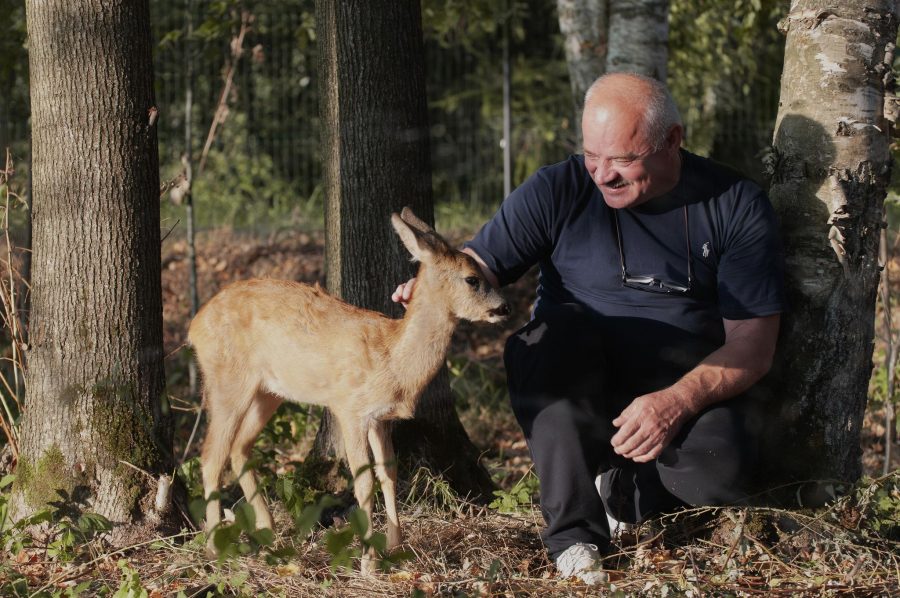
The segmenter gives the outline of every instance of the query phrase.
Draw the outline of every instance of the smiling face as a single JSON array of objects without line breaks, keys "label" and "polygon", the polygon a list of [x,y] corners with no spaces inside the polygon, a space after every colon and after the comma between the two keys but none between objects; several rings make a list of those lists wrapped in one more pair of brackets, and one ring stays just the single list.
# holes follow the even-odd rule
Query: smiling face
[{"label": "smiling face", "polygon": [[603,89],[597,91],[585,108],[582,123],[585,166],[609,206],[615,208],[631,208],[666,193],[677,184],[680,174],[680,160],[679,149],[682,138],[682,127],[676,124],[670,128],[660,148],[655,150],[653,140],[648,139],[644,131],[644,114],[642,108],[625,100],[632,95],[624,96],[616,94],[614,89]]}]

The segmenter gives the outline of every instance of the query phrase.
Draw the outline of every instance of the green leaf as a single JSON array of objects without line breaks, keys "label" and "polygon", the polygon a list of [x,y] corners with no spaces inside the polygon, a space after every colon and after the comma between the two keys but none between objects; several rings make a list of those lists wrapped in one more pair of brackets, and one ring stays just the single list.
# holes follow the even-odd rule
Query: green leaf
[{"label": "green leaf", "polygon": [[361,538],[365,537],[369,526],[367,517],[364,511],[360,508],[356,508],[350,512],[348,518],[349,524],[355,535]]},{"label": "green leaf", "polygon": [[195,523],[199,523],[205,520],[206,514],[206,509],[208,502],[206,499],[198,498],[190,501],[189,506],[190,515]]},{"label": "green leaf", "polygon": [[212,531],[213,535],[213,543],[215,548],[220,555],[225,555],[232,554],[240,534],[240,529],[235,525],[229,525],[225,524]]},{"label": "green leaf", "polygon": [[112,527],[111,522],[103,516],[95,513],[84,513],[79,518],[77,522],[78,529],[85,535],[93,535],[99,532],[109,531]]},{"label": "green leaf", "polygon": [[241,530],[249,534],[255,530],[255,519],[256,521],[255,511],[251,505],[247,503],[241,503],[234,508],[235,523]]},{"label": "green leaf", "polygon": [[365,541],[368,546],[370,546],[380,553],[384,553],[387,548],[387,544],[386,535],[379,532],[374,533]]},{"label": "green leaf", "polygon": [[289,546],[284,548],[269,550],[265,557],[267,564],[272,565],[283,563],[298,555],[297,550]]},{"label": "green leaf", "polygon": [[322,513],[325,509],[336,505],[338,502],[333,496],[325,495],[316,503],[308,506],[303,509],[295,523],[296,529],[300,539],[305,539],[309,534],[318,522]]},{"label": "green leaf", "polygon": [[264,528],[262,529],[256,530],[249,534],[249,535],[255,542],[261,546],[271,546],[274,542],[274,534],[272,530],[268,528]]}]

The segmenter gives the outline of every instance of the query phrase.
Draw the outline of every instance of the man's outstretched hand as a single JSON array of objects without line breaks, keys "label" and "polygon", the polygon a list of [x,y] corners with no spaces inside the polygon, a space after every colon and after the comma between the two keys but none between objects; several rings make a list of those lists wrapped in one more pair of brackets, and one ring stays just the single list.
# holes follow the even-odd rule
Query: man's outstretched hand
[{"label": "man's outstretched hand", "polygon": [[648,462],[656,458],[671,441],[683,425],[692,415],[684,400],[673,389],[664,389],[659,391],[638,397],[611,423],[619,429],[611,440],[612,447],[617,454],[639,463]]},{"label": "man's outstretched hand", "polygon": [[411,299],[416,282],[416,278],[414,277],[405,283],[400,284],[391,296],[393,302],[400,303],[405,309]]}]

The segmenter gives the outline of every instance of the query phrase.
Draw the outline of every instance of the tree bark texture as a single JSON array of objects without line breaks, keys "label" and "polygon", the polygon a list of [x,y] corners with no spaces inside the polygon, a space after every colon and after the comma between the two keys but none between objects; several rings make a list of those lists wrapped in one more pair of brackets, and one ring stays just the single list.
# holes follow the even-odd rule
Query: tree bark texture
[{"label": "tree bark texture", "polygon": [[148,1],[28,0],[27,13],[30,59],[33,144],[33,289],[27,379],[16,496],[18,513],[27,514],[58,498],[60,491],[118,525],[112,537],[127,541],[129,531],[160,517],[151,510],[158,475],[168,469],[171,440],[164,399],[160,265],[159,182]]},{"label": "tree bark texture", "polygon": [[577,131],[579,147],[581,142],[581,116],[583,111],[584,95],[594,80],[605,72],[607,53],[607,8],[608,0],[557,0],[557,9],[560,27],[564,40],[567,64],[575,108],[574,130]]},{"label": "tree bark texture", "polygon": [[784,316],[774,379],[777,383],[779,425],[768,426],[763,460],[773,480],[833,479],[851,481],[861,474],[860,432],[872,366],[874,312],[879,275],[879,238],[884,218],[883,207],[892,161],[888,146],[891,123],[883,117],[887,86],[892,88],[890,74],[898,23],[896,2],[885,0],[795,0],[779,28],[787,35],[779,112],[774,137],[773,182],[769,193],[780,216],[785,245],[790,312]]},{"label": "tree bark texture", "polygon": [[[389,299],[397,284],[415,273],[406,251],[389,225],[390,214],[408,205],[424,221],[433,223],[429,138],[424,69],[424,52],[419,1],[353,0],[338,2],[318,0],[316,6],[321,91],[320,112],[323,134],[324,175],[326,199],[326,265],[329,291],[355,305],[400,317],[402,310]],[[488,494],[493,482],[477,461],[478,452],[469,440],[454,411],[446,372],[441,372],[425,392],[414,420],[398,425],[395,440],[400,464],[421,456],[463,493]],[[339,432],[330,416],[324,417],[313,452],[320,456],[334,453],[339,443]]]},{"label": "tree bark texture", "polygon": [[652,77],[664,83],[667,77],[668,43],[668,22],[669,0],[609,0],[608,17],[609,24],[606,72],[633,72]]}]

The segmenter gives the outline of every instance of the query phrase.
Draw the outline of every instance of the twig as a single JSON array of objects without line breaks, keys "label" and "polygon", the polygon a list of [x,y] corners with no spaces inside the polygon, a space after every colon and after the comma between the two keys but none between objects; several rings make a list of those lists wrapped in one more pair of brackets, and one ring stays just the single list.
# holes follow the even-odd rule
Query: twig
[{"label": "twig", "polygon": [[243,52],[243,42],[253,20],[251,12],[244,10],[241,15],[241,24],[238,35],[232,41],[232,60],[226,73],[225,82],[201,155],[198,167],[198,176],[203,172],[210,149],[216,135],[216,131],[219,123],[224,122],[227,112],[227,104],[238,62]]},{"label": "twig", "polygon": [[182,464],[186,460],[189,450],[192,444],[199,426],[200,419],[202,414],[202,409],[198,407],[197,410],[197,414],[192,431],[189,438],[184,450],[181,460]]},{"label": "twig", "polygon": [[164,242],[173,231],[176,226],[180,223],[180,220],[176,220],[176,221],[168,231],[162,237],[160,243]]},{"label": "twig", "polygon": [[18,390],[20,386],[20,370],[24,373],[21,351],[23,345],[22,330],[19,320],[16,305],[16,292],[15,273],[12,257],[12,244],[9,234],[9,216],[11,192],[9,188],[9,177],[14,172],[11,154],[7,147],[4,168],[0,174],[0,181],[5,187],[5,211],[3,221],[4,238],[6,243],[6,264],[8,272],[8,286],[0,284],[0,300],[2,300],[4,324],[9,328],[14,382],[14,389],[10,386],[5,376],[0,375],[0,379],[7,391],[7,395],[0,392],[0,402],[3,408],[3,413],[0,417],[0,428],[2,428],[15,459],[19,459],[18,435],[9,403],[7,399],[8,395],[19,411],[21,407],[18,400]]}]

